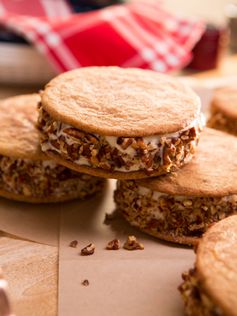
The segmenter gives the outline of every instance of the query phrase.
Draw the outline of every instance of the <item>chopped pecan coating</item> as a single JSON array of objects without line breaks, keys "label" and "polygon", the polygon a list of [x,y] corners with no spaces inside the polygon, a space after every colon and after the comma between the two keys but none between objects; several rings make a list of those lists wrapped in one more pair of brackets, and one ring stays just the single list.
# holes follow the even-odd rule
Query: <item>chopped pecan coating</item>
[{"label": "chopped pecan coating", "polygon": [[82,198],[91,195],[100,190],[102,179],[83,174],[73,171],[50,160],[39,160],[17,159],[10,157],[0,155],[0,189],[17,194],[29,197],[41,197],[56,196],[68,195],[72,192],[78,192],[78,197]]},{"label": "chopped pecan coating", "polygon": [[133,225],[141,229],[155,233],[169,234],[175,237],[193,237],[198,238],[214,223],[226,217],[237,213],[237,195],[232,195],[221,197],[203,197],[189,196],[189,197],[164,194],[147,189],[145,194],[140,193],[141,188],[133,181],[119,181],[114,196],[118,211]]},{"label": "chopped pecan coating", "polygon": [[222,316],[223,314],[219,307],[218,308],[211,299],[203,290],[201,284],[199,280],[198,275],[196,268],[190,270],[182,274],[183,283],[178,287],[183,299],[185,306],[185,311],[187,316]]},{"label": "chopped pecan coating", "polygon": [[52,152],[76,164],[89,166],[95,168],[100,168],[110,172],[116,170],[124,172],[137,171],[142,170],[151,176],[154,172],[161,174],[166,173],[178,168],[191,159],[197,146],[202,126],[202,123],[197,120],[194,124],[186,129],[173,134],[161,136],[159,135],[152,136],[152,140],[148,137],[118,137],[98,135],[98,134],[87,133],[72,126],[54,120],[41,106],[39,109],[39,114],[38,127],[41,133],[41,140],[42,150],[46,152]]}]

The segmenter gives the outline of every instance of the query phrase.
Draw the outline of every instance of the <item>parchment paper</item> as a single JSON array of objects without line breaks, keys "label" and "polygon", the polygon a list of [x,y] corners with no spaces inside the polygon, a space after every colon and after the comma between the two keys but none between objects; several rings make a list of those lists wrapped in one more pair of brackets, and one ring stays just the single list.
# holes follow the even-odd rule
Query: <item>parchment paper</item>
[{"label": "parchment paper", "polygon": [[[73,316],[77,315],[90,316],[102,315],[107,316],[127,315],[131,316],[150,315],[175,316],[182,315],[183,305],[177,287],[181,282],[181,273],[191,267],[194,259],[193,250],[183,248],[160,242],[153,238],[139,232],[126,223],[124,219],[117,215],[108,225],[104,223],[105,212],[110,213],[114,211],[113,196],[114,181],[110,179],[110,185],[104,196],[81,204],[71,203],[69,209],[62,207],[59,260],[59,316]],[[145,250],[130,251],[122,249],[115,251],[105,249],[107,242],[117,237],[123,243],[132,233],[145,245]],[[85,257],[79,255],[80,250],[90,242],[94,243],[96,247],[94,255]],[[76,239],[79,243],[78,248],[70,248],[69,243]],[[85,287],[80,283],[87,278],[90,286]]]},{"label": "parchment paper", "polygon": [[11,234],[19,238],[53,246],[58,246],[59,219],[60,217],[60,204],[40,204],[40,205],[18,202],[17,202],[2,198],[0,198],[0,230],[9,234]]}]

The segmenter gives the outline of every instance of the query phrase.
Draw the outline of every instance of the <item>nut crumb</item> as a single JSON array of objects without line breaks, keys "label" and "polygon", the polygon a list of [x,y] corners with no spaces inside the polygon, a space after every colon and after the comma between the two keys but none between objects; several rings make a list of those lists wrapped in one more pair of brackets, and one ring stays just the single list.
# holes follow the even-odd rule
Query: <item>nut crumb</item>
[{"label": "nut crumb", "polygon": [[86,256],[94,254],[95,249],[95,245],[92,243],[91,243],[85,247],[81,249],[81,254],[82,256]]},{"label": "nut crumb", "polygon": [[74,240],[70,242],[69,247],[76,248],[78,244],[78,241],[76,240]]},{"label": "nut crumb", "polygon": [[139,243],[136,238],[135,236],[128,236],[127,241],[124,243],[123,248],[127,250],[143,250],[144,248],[143,244]]},{"label": "nut crumb", "polygon": [[105,220],[112,220],[114,218],[113,213],[106,213],[105,216]]},{"label": "nut crumb", "polygon": [[195,254],[197,253],[198,246],[198,242],[197,244],[193,245],[193,249]]},{"label": "nut crumb", "polygon": [[111,213],[105,213],[104,224],[108,225],[111,221],[115,219],[117,216],[118,215],[116,211],[115,211]]},{"label": "nut crumb", "polygon": [[115,240],[111,240],[110,243],[109,241],[106,247],[107,250],[118,250],[120,247],[120,241],[117,239],[113,239]]},{"label": "nut crumb", "polygon": [[81,284],[84,286],[89,286],[89,282],[86,278],[85,280],[83,280]]}]

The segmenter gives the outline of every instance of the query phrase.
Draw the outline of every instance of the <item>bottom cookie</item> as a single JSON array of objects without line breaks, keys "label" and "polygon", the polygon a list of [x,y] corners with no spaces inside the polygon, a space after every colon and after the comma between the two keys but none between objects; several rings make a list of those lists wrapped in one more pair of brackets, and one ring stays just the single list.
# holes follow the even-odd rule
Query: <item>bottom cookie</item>
[{"label": "bottom cookie", "polygon": [[183,282],[179,287],[185,306],[185,314],[188,316],[237,316],[237,302],[236,298],[237,288],[237,258],[236,254],[237,232],[237,216],[231,216],[217,223],[207,231],[198,246],[196,252],[197,254],[194,268],[182,274]]},{"label": "bottom cookie", "polygon": [[152,235],[162,239],[184,244],[196,244],[198,240],[206,231],[211,225],[229,216],[237,213],[237,182],[234,175],[237,174],[237,163],[234,158],[237,154],[237,138],[233,136],[211,129],[206,128],[203,132],[196,155],[189,163],[176,172],[155,178],[139,180],[119,180],[115,194],[115,200],[117,207],[131,224]]},{"label": "bottom cookie", "polygon": [[166,194],[149,189],[140,185],[135,181],[118,181],[117,187],[114,196],[117,207],[130,224],[151,235],[164,240],[187,245],[195,245],[204,232],[214,223],[230,215],[237,213],[237,195],[232,195],[221,197],[212,197],[184,196]]},{"label": "bottom cookie", "polygon": [[229,133],[233,135],[237,136],[237,113],[236,109],[237,101],[237,90],[235,86],[228,86],[217,89],[215,92],[210,106],[211,114],[209,119],[207,123],[207,126],[215,129]]},{"label": "bottom cookie", "polygon": [[102,190],[104,179],[99,178],[84,174],[75,172],[49,160],[39,160],[17,159],[0,155],[0,169],[1,173],[0,178],[0,196],[14,200],[35,203],[52,203],[70,200],[78,198],[83,199],[89,197]]},{"label": "bottom cookie", "polygon": [[211,128],[215,129],[232,134],[233,135],[237,136],[237,128],[236,119],[231,118],[220,112],[212,110],[211,116],[207,123],[207,126]]}]

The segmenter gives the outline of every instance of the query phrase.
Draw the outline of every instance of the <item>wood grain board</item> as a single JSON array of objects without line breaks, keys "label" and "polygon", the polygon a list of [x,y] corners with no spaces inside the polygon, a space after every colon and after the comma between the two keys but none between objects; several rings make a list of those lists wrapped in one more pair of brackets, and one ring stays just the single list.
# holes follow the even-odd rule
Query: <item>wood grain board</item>
[{"label": "wood grain board", "polygon": [[0,241],[0,265],[3,271],[3,275],[8,282],[9,288],[10,298],[13,306],[13,310],[17,316],[53,316],[57,315],[57,288],[58,252],[56,247],[43,245],[32,242],[1,236]]}]

